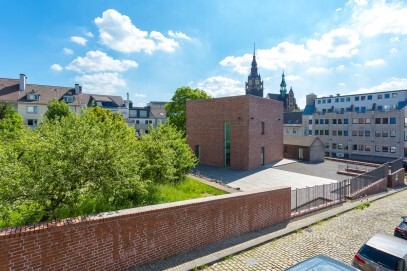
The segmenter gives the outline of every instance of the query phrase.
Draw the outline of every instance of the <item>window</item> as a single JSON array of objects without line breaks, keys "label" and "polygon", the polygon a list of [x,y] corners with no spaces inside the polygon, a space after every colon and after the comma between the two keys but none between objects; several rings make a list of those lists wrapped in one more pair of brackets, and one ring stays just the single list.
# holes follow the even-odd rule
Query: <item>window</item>
[{"label": "window", "polygon": [[407,141],[407,131],[404,131],[404,141]]},{"label": "window", "polygon": [[324,124],[324,119],[320,119],[320,124]]},{"label": "window", "polygon": [[346,99],[342,97],[341,99],[340,97],[340,102],[344,102],[345,100]]},{"label": "window", "polygon": [[361,109],[361,111],[359,112],[365,113],[366,111],[366,107],[362,106]]},{"label": "window", "polygon": [[396,131],[395,130],[391,130],[390,133],[390,137],[396,137]]},{"label": "window", "polygon": [[344,136],[348,136],[349,134],[348,135],[348,130],[343,130],[343,132]]},{"label": "window", "polygon": [[322,99],[322,103],[325,104],[326,102],[325,98],[323,101]]},{"label": "window", "polygon": [[326,143],[325,146],[326,149],[329,149],[329,143]]},{"label": "window", "polygon": [[336,136],[337,134],[337,130],[333,130],[332,132],[332,136]]},{"label": "window", "polygon": [[392,93],[392,98],[397,98],[397,93]]},{"label": "window", "polygon": [[352,130],[352,136],[357,136],[357,131],[356,130]]},{"label": "window", "polygon": [[339,102],[339,98],[335,98],[335,102],[338,103]]},{"label": "window", "polygon": [[358,119],[357,118],[353,118],[352,121],[353,124],[357,124],[358,123]]},{"label": "window", "polygon": [[325,124],[329,124],[329,119],[325,119]]},{"label": "window", "polygon": [[323,109],[322,112],[324,115],[326,113],[326,109]]},{"label": "window", "polygon": [[375,137],[381,137],[381,131],[377,131],[376,129],[375,133]]},{"label": "window", "polygon": [[324,130],[320,130],[320,135],[324,135]]},{"label": "window", "polygon": [[377,99],[382,99],[383,98],[382,94],[378,94],[377,97]]},{"label": "window", "polygon": [[366,96],[361,96],[361,99],[362,101],[366,100]]},{"label": "window", "polygon": [[287,153],[288,151],[288,146],[286,144],[284,147],[284,153]]},{"label": "window", "polygon": [[37,119],[27,119],[27,124],[28,126],[32,126],[36,127],[37,125]]},{"label": "window", "polygon": [[365,151],[369,151],[369,153],[371,149],[370,145],[365,145]]},{"label": "window", "polygon": [[353,150],[357,150],[358,145],[354,144],[352,148]]},{"label": "window", "polygon": [[388,118],[382,118],[382,124],[388,124]]},{"label": "window", "polygon": [[348,144],[345,144],[343,145],[345,150],[348,150]]},{"label": "window", "polygon": [[385,93],[387,94],[384,94],[385,99],[389,99],[390,98],[390,94],[389,93]]},{"label": "window", "polygon": [[315,130],[315,135],[319,135],[319,130]]},{"label": "window", "polygon": [[364,149],[364,145],[359,145],[359,151],[363,151]]},{"label": "window", "polygon": [[395,117],[391,117],[390,120],[390,124],[396,124],[396,118]]},{"label": "window", "polygon": [[342,136],[343,135],[343,131],[342,130],[338,130],[338,136]]},{"label": "window", "polygon": [[355,101],[359,101],[359,97],[357,96],[355,97],[354,98]]},{"label": "window", "polygon": [[37,106],[27,106],[27,113],[37,113]]},{"label": "window", "polygon": [[325,130],[325,135],[329,135],[329,130]]},{"label": "window", "polygon": [[332,120],[333,124],[337,124],[337,119],[334,119]]},{"label": "window", "polygon": [[[344,119],[343,120],[344,124],[348,124],[348,119],[346,118]],[[339,123],[342,121],[340,120],[338,120],[338,124],[341,124],[343,123]]]},{"label": "window", "polygon": [[359,130],[358,134],[359,136],[363,136],[364,135],[364,131],[363,130]]},{"label": "window", "polygon": [[388,152],[388,146],[382,146],[382,152]]},{"label": "window", "polygon": [[365,137],[370,137],[370,130],[365,130]]},{"label": "window", "polygon": [[296,134],[296,130],[297,132],[296,128],[293,128],[293,134]]},{"label": "window", "polygon": [[65,103],[72,103],[73,101],[73,96],[64,96],[63,99]]},{"label": "window", "polygon": [[27,100],[34,101],[34,100],[38,100],[39,96],[38,94],[28,94],[27,96]]},{"label": "window", "polygon": [[261,133],[262,135],[265,134],[265,123],[263,122],[261,122]]},{"label": "window", "polygon": [[375,124],[381,124],[381,118],[375,118]]},{"label": "window", "polygon": [[337,144],[336,143],[332,143],[332,149],[337,149]]},{"label": "window", "polygon": [[331,103],[331,99],[327,99],[327,103]]},{"label": "window", "polygon": [[147,110],[139,110],[139,116],[140,118],[144,118],[148,117],[148,113]]},{"label": "window", "polygon": [[370,118],[366,118],[365,120],[365,124],[370,124],[371,123],[371,119]]},{"label": "window", "polygon": [[309,123],[310,124],[312,125],[312,120],[310,118]]},{"label": "window", "polygon": [[379,111],[383,111],[383,106],[378,106],[377,109]]},{"label": "window", "polygon": [[309,133],[309,135],[312,135],[312,130],[310,128]]},{"label": "window", "polygon": [[317,103],[320,104],[321,104],[321,100],[318,100]]},{"label": "window", "polygon": [[381,146],[376,146],[375,149],[376,152],[380,152],[381,150]]},{"label": "window", "polygon": [[343,149],[343,144],[338,144],[338,149]]},{"label": "window", "polygon": [[360,112],[360,111],[359,107],[355,107],[355,112]]},{"label": "window", "polygon": [[367,98],[368,100],[372,100],[372,95],[368,95]]},{"label": "window", "polygon": [[136,120],[136,124],[139,124],[139,120]]},{"label": "window", "polygon": [[388,131],[382,131],[382,137],[388,137],[389,135]]},{"label": "window", "polygon": [[349,102],[350,101],[350,97],[346,97],[346,101]]},{"label": "window", "polygon": [[319,119],[315,119],[315,124],[319,124]]},{"label": "window", "polygon": [[345,111],[348,112],[350,112],[350,107],[347,107]]},{"label": "window", "polygon": [[396,151],[396,147],[390,147],[390,151],[391,153],[395,153]]},{"label": "window", "polygon": [[359,124],[364,124],[364,118],[359,118]]}]

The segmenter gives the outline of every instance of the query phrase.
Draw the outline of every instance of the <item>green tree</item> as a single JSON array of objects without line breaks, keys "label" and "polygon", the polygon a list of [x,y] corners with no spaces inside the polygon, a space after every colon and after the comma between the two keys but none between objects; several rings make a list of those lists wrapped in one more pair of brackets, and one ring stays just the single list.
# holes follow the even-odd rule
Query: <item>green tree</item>
[{"label": "green tree", "polygon": [[185,135],[186,131],[186,101],[191,100],[208,99],[212,97],[203,90],[197,89],[193,89],[188,86],[184,86],[177,89],[174,95],[169,103],[165,107],[168,120],[169,124],[175,127]]},{"label": "green tree", "polygon": [[182,133],[175,128],[169,125],[159,125],[155,130],[151,125],[149,129],[150,133],[143,136],[141,140],[140,139],[139,151],[141,155],[140,162],[141,175],[143,179],[151,180],[156,183],[163,183],[168,182],[175,183],[183,181],[185,177],[185,174],[195,166],[197,162],[196,158],[187,144],[185,138]]},{"label": "green tree", "polygon": [[44,116],[48,119],[51,120],[60,119],[64,117],[70,116],[72,114],[70,110],[68,105],[64,102],[60,102],[55,99],[53,99],[48,103],[47,108],[47,110]]},{"label": "green tree", "polygon": [[10,144],[0,152],[0,210],[10,213],[17,212],[21,217],[21,223],[29,223],[56,218],[58,213],[65,210],[66,216],[79,215],[77,207],[84,198],[101,198],[106,199],[110,206],[124,208],[136,205],[144,199],[146,183],[142,181],[139,175],[138,156],[137,149],[138,141],[134,136],[134,130],[130,128],[121,116],[104,109],[96,107],[87,109],[82,115],[71,114],[57,121],[46,120],[40,124],[37,130],[33,131],[31,137],[17,146]]},{"label": "green tree", "polygon": [[3,142],[7,140],[15,139],[20,137],[23,132],[24,128],[23,121],[22,117],[13,109],[7,105],[5,104],[0,104],[0,141]]}]

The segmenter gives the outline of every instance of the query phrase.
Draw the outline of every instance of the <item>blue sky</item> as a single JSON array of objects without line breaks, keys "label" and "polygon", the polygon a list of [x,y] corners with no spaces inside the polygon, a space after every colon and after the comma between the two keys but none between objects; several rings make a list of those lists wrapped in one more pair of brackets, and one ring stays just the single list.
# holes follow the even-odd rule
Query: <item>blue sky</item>
[{"label": "blue sky", "polygon": [[255,42],[259,71],[264,81],[265,92],[278,92],[282,71],[285,71],[288,86],[292,86],[300,107],[304,107],[306,94],[313,92],[320,96],[407,88],[407,4],[401,2],[356,0],[344,1],[297,0],[277,1],[234,1],[230,0],[162,1],[126,1],[91,0],[49,1],[1,1],[0,48],[0,78],[17,78],[19,73],[25,73],[31,83],[68,86],[81,83],[85,92],[121,95],[124,99],[128,92],[134,104],[139,105],[154,101],[169,101],[177,87],[187,85],[203,89],[215,97],[244,94],[244,84],[249,73],[254,41]]}]

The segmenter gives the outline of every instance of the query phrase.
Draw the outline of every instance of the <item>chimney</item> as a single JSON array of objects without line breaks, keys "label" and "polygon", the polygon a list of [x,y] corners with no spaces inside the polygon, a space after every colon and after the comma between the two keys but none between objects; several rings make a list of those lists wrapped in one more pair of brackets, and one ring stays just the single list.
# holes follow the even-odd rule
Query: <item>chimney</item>
[{"label": "chimney", "polygon": [[20,74],[20,79],[19,83],[20,91],[24,91],[26,90],[26,86],[27,78],[25,74]]},{"label": "chimney", "polygon": [[77,95],[81,93],[81,86],[79,84],[75,84],[75,90],[74,94]]}]

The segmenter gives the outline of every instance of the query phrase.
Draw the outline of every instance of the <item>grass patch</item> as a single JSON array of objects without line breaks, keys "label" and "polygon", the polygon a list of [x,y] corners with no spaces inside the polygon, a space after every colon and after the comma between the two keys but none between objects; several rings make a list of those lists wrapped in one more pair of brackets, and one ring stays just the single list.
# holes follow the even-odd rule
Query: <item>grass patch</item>
[{"label": "grass patch", "polygon": [[297,229],[296,228],[295,233],[300,234],[298,233],[302,233],[302,229]]},{"label": "grass patch", "polygon": [[370,202],[366,202],[362,203],[355,207],[354,209],[358,209],[363,210],[364,208],[368,208],[370,206]]}]

